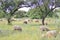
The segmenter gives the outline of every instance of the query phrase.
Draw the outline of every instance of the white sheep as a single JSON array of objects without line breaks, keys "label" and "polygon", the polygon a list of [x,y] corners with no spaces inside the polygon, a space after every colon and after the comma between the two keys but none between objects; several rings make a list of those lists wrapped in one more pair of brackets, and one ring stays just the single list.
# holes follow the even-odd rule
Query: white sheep
[{"label": "white sheep", "polygon": [[35,22],[39,22],[39,20],[37,19],[32,20]]},{"label": "white sheep", "polygon": [[22,29],[19,25],[15,25],[13,26],[14,30],[17,30],[22,31]]},{"label": "white sheep", "polygon": [[40,25],[40,30],[43,31],[50,31],[50,29],[46,26],[42,25],[41,27]]},{"label": "white sheep", "polygon": [[47,32],[45,33],[47,34],[42,34],[42,37],[46,37],[51,38],[52,37],[56,37],[58,33],[56,30],[52,30]]}]

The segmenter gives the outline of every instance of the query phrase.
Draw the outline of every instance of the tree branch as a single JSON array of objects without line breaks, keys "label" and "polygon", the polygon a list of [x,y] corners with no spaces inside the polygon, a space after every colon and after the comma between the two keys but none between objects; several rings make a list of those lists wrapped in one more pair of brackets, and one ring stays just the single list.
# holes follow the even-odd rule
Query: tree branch
[{"label": "tree branch", "polygon": [[40,11],[43,13],[45,12],[42,10],[40,6],[39,7]]},{"label": "tree branch", "polygon": [[11,16],[15,15],[14,14],[18,9],[19,8],[15,8],[15,9],[12,13],[11,11]]},{"label": "tree branch", "polygon": [[48,12],[47,13],[45,16],[46,18],[48,14],[56,8],[56,7],[52,9]]}]

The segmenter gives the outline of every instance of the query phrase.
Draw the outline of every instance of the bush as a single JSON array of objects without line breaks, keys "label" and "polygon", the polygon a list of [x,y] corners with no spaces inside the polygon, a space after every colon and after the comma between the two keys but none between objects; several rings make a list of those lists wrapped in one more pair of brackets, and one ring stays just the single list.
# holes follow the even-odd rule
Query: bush
[{"label": "bush", "polygon": [[15,18],[21,18],[26,17],[26,12],[22,11],[18,11],[14,14],[16,15]]}]

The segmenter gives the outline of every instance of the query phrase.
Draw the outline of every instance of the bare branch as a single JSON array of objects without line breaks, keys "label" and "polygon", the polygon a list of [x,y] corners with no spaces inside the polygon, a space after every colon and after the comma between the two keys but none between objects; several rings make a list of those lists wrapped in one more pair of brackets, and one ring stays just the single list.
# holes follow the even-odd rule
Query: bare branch
[{"label": "bare branch", "polygon": [[48,14],[56,8],[57,7],[53,8],[49,11],[47,13],[45,16],[46,18]]}]

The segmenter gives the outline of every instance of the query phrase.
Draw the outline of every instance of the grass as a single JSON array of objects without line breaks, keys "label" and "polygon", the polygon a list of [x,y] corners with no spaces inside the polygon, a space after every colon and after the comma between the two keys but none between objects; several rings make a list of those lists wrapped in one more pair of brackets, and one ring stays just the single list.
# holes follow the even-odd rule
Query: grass
[{"label": "grass", "polygon": [[[39,30],[41,22],[40,20],[40,23],[36,23],[34,22],[26,24],[23,24],[23,21],[14,21],[13,20],[12,25],[7,25],[7,21],[0,21],[0,30],[2,30],[2,32],[0,32],[0,40],[60,40],[60,34],[58,34],[56,38],[46,38],[48,37],[42,38],[41,35],[46,32],[41,33],[40,28]],[[49,23],[48,26],[51,30],[56,29],[57,29],[57,24],[58,26],[59,25],[59,21],[58,24],[56,23],[54,23],[47,21]],[[16,25],[20,25],[22,28],[22,32],[18,31],[13,31],[13,26]],[[53,22],[55,21],[53,20],[52,20]]]}]

